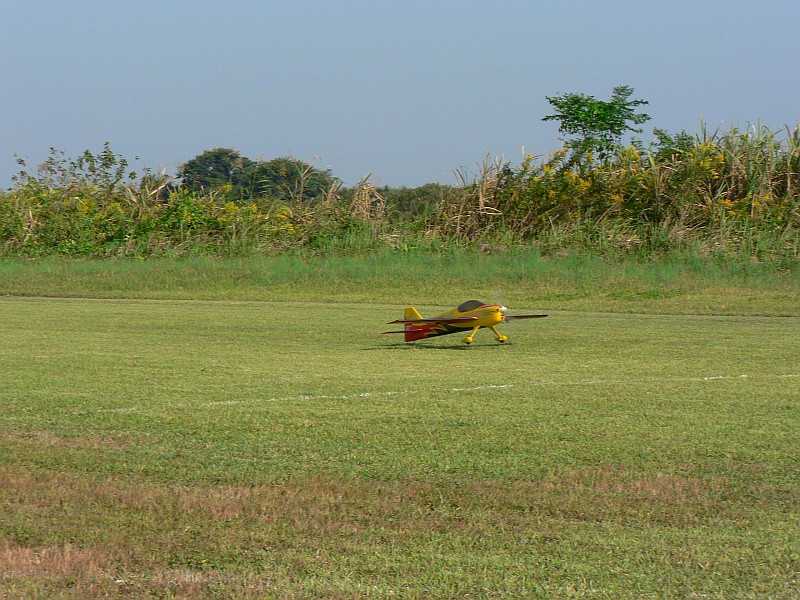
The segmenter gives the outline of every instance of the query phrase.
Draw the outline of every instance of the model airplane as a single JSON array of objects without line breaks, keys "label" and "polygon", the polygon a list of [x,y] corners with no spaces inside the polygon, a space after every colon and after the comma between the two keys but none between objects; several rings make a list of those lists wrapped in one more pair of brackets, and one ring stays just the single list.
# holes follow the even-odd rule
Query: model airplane
[{"label": "model airplane", "polygon": [[455,333],[471,331],[462,341],[466,344],[471,344],[477,331],[483,327],[491,329],[499,343],[507,341],[508,337],[499,333],[494,326],[516,319],[544,318],[547,314],[507,315],[505,306],[494,304],[487,304],[478,300],[470,300],[463,303],[456,308],[431,318],[423,318],[415,308],[411,307],[406,308],[404,312],[404,318],[389,322],[404,324],[404,329],[382,332],[387,334],[392,333],[404,333],[406,342]]}]

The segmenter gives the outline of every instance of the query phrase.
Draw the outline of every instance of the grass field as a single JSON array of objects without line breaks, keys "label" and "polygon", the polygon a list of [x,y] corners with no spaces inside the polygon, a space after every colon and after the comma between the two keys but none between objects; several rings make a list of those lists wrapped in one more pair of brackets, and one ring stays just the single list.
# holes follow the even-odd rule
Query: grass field
[{"label": "grass field", "polygon": [[[741,291],[763,301],[760,309],[737,315],[682,314],[674,296],[665,293],[666,315],[649,306],[651,314],[578,310],[554,290],[545,305],[516,302],[518,311],[548,309],[550,318],[503,327],[511,342],[501,346],[484,330],[467,349],[455,335],[406,346],[399,337],[378,335],[403,307],[386,299],[386,288],[372,290],[377,300],[357,302],[0,297],[0,597],[542,597],[797,598],[800,591],[800,315],[791,311],[797,288]],[[423,305],[423,315],[446,306]]]},{"label": "grass field", "polygon": [[49,259],[35,260],[0,260],[0,295],[31,296],[294,302],[298,301],[402,304],[407,303],[457,305],[468,295],[513,306],[532,305],[548,310],[770,316],[800,316],[800,262],[762,262],[733,257],[705,257],[692,254],[672,254],[652,259],[606,259],[590,255],[572,255],[544,258],[533,248],[488,255],[471,249],[454,248],[442,253],[381,251],[362,255],[332,256],[285,255],[220,259],[199,256],[175,260],[161,259],[117,261]]}]

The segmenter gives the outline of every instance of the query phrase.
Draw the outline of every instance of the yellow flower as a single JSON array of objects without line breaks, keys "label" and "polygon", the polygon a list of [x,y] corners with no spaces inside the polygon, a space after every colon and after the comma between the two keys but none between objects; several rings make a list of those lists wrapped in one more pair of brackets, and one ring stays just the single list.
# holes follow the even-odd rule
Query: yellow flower
[{"label": "yellow flower", "polygon": [[93,200],[84,198],[79,201],[79,205],[80,211],[83,215],[87,215],[91,210],[95,208],[96,204]]}]

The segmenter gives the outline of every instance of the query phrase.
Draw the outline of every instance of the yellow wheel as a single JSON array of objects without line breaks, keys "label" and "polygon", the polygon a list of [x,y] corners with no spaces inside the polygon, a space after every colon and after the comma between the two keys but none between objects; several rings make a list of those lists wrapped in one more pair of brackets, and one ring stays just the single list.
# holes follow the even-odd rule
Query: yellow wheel
[{"label": "yellow wheel", "polygon": [[471,337],[466,337],[462,340],[462,342],[468,345],[472,343],[473,342],[473,338]]}]

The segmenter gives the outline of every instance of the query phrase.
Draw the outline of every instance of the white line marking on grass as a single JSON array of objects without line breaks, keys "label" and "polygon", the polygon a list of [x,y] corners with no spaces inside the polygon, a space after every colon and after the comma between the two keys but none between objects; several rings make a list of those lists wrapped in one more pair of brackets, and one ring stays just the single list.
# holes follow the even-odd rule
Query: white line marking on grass
[{"label": "white line marking on grass", "polygon": [[[193,404],[180,403],[172,404],[165,408],[179,409],[193,407],[202,407],[206,408],[266,403],[302,401],[341,400],[359,399],[377,397],[387,397],[411,394],[417,392],[410,390],[401,391],[369,392],[361,392],[349,394],[332,395],[328,394],[317,395],[307,394],[292,396],[274,397],[249,400],[224,400]],[[146,411],[145,407],[134,407],[99,409],[74,414],[101,413],[114,413],[121,414]],[[489,385],[466,388],[451,388],[445,391],[452,393],[487,390],[504,389],[515,387],[511,384],[503,385]]]},{"label": "white line marking on grass", "polygon": [[[377,397],[388,397],[416,393],[407,389],[402,391],[368,392],[361,392],[349,394],[333,395],[326,394],[320,395],[315,395],[307,394],[296,396],[273,397],[264,399],[242,400],[231,400],[202,403],[194,406],[208,407],[279,402],[302,401],[339,400],[359,399]],[[451,388],[445,391],[453,393],[485,390],[504,389],[514,387],[513,383],[502,385],[488,385],[465,388]]]},{"label": "white line marking on grass", "polygon": [[406,391],[401,392],[397,391],[388,391],[386,392],[364,392],[340,395],[304,395],[294,396],[274,397],[262,399],[244,400],[233,400],[217,401],[198,404],[193,406],[208,407],[248,404],[299,401],[336,400],[340,400],[375,397],[388,396],[410,393]]},{"label": "white line marking on grass", "polygon": [[743,374],[737,377],[731,376],[714,376],[699,378],[693,378],[689,380],[696,381],[710,381],[723,380],[742,379],[747,379],[749,375]]},{"label": "white line marking on grass", "polygon": [[237,405],[245,403],[245,401],[235,400],[226,400],[224,401],[218,401],[201,404],[200,406],[224,406]]},{"label": "white line marking on grass", "polygon": [[[545,386],[592,386],[643,383],[695,382],[742,381],[758,379],[760,376],[752,377],[746,374],[738,375],[717,375],[698,377],[673,377],[632,379],[618,379],[600,380],[596,379],[564,381],[547,380],[543,381],[531,381],[524,384],[493,384],[461,388],[457,387],[443,389],[437,392],[457,393],[502,390],[526,386],[530,387]],[[273,403],[305,401],[344,400],[400,396],[419,393],[413,389],[381,392],[359,392],[348,394],[323,394],[319,395],[307,394],[246,400],[221,400],[196,404],[178,403],[165,406],[164,410],[172,409],[205,408]],[[73,414],[107,413],[126,414],[148,411],[146,407],[135,406],[129,407],[109,408],[78,412]],[[763,377],[777,379],[792,379],[800,377],[800,374],[764,375]]]},{"label": "white line marking on grass", "polygon": [[455,393],[459,392],[480,391],[484,390],[505,389],[514,387],[514,384],[503,384],[499,385],[489,385],[479,386],[464,388],[450,388],[449,392],[453,392]]},{"label": "white line marking on grass", "polygon": [[[746,374],[738,375],[720,375],[697,377],[665,377],[618,379],[611,379],[605,380],[599,379],[554,381],[556,380],[534,381],[529,383],[533,386],[578,386],[611,385],[637,383],[665,383],[698,382],[734,381],[755,380],[761,377],[759,376],[752,377]],[[784,379],[800,377],[800,374],[786,374],[782,375],[766,375],[762,378]]]}]

